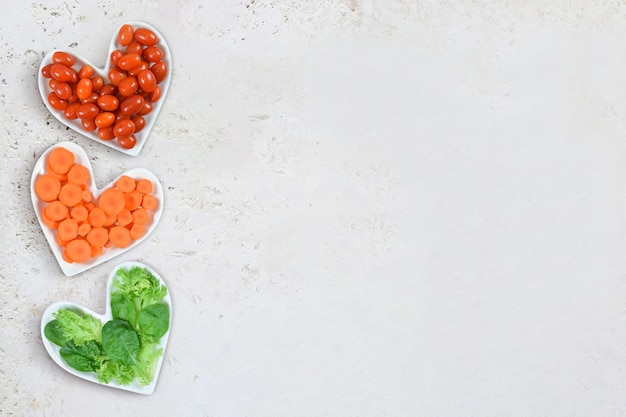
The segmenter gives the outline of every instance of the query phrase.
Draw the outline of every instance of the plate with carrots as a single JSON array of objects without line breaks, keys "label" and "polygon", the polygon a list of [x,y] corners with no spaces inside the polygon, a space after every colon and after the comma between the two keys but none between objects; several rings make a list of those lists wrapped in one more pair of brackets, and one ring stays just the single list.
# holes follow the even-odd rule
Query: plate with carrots
[{"label": "plate with carrots", "polygon": [[82,147],[70,142],[62,142],[49,147],[40,157],[35,165],[31,179],[31,196],[33,205],[42,230],[61,269],[66,276],[76,275],[127,251],[138,245],[152,233],[159,222],[163,211],[163,190],[159,180],[151,171],[141,168],[135,168],[122,173],[101,190],[96,187],[90,162]]}]

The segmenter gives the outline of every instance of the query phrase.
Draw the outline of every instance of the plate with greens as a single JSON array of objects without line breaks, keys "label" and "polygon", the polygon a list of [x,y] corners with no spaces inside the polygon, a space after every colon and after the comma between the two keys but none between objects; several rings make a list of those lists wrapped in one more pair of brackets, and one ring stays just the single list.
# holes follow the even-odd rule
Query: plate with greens
[{"label": "plate with greens", "polygon": [[154,392],[163,360],[171,327],[172,313],[171,297],[164,281],[153,269],[139,262],[126,262],[116,267],[109,276],[107,285],[106,312],[102,315],[69,301],[57,302],[47,308],[42,316],[41,331],[43,343],[50,357],[64,370],[76,376],[92,382],[115,388],[148,395]]}]

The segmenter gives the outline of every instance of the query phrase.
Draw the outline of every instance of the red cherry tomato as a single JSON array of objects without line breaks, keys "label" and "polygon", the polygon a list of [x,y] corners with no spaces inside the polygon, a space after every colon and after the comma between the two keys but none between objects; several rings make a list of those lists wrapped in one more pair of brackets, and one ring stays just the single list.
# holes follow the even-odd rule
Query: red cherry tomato
[{"label": "red cherry tomato", "polygon": [[85,100],[89,98],[89,97],[92,93],[92,85],[93,87],[92,80],[89,78],[83,78],[77,83],[76,88],[76,93],[79,99],[81,100]]},{"label": "red cherry tomato", "polygon": [[133,43],[129,44],[125,51],[125,55],[132,54],[141,54],[143,50],[143,45],[138,42],[131,42]]},{"label": "red cherry tomato", "polygon": [[97,106],[104,111],[110,111],[108,112],[114,111],[118,108],[119,104],[119,100],[114,95],[108,94],[109,95],[104,95],[100,96],[97,100]]},{"label": "red cherry tomato", "polygon": [[62,64],[68,67],[69,67],[73,66],[75,62],[75,58],[70,54],[65,52],[58,51],[53,53],[52,60],[53,63]]},{"label": "red cherry tomato", "polygon": [[66,82],[55,82],[54,85],[53,89],[57,96],[62,99],[67,100],[72,96],[73,92],[71,86]]},{"label": "red cherry tomato", "polygon": [[121,114],[125,116],[130,116],[135,114],[143,108],[145,100],[142,96],[138,95],[133,95],[121,101],[120,106]]},{"label": "red cherry tomato", "polygon": [[149,62],[156,62],[160,61],[163,57],[163,52],[159,47],[153,46],[149,46],[143,50],[142,55],[143,59],[144,59]]},{"label": "red cherry tomato", "polygon": [[118,144],[123,148],[127,149],[131,149],[135,146],[137,141],[135,136],[136,135],[132,134],[130,136],[124,137],[119,137],[118,140]]},{"label": "red cherry tomato", "polygon": [[73,78],[70,68],[63,64],[53,63],[50,69],[50,73],[51,77],[58,81],[70,82]]},{"label": "red cherry tomato", "polygon": [[101,76],[95,76],[91,78],[92,86],[92,91],[98,91],[103,87],[104,83],[104,81]]},{"label": "red cherry tomato", "polygon": [[158,38],[156,34],[152,30],[145,28],[136,28],[134,36],[135,40],[143,45],[149,46],[153,46],[158,42]]},{"label": "red cherry tomato", "polygon": [[154,74],[156,78],[157,84],[161,82],[166,78],[168,70],[167,64],[165,62],[161,61],[152,65],[150,69]]},{"label": "red cherry tomato", "polygon": [[108,78],[112,85],[117,86],[121,85],[120,84],[127,76],[126,72],[122,71],[119,67],[114,67],[109,70],[108,74]]},{"label": "red cherry tomato", "polygon": [[129,76],[120,83],[118,87],[119,92],[122,96],[127,97],[132,95],[138,91],[139,85],[138,81],[135,77]]},{"label": "red cherry tomato", "polygon": [[118,33],[118,42],[123,46],[127,46],[133,41],[134,35],[134,29],[131,25],[127,24],[123,24],[125,25],[122,25]]},{"label": "red cherry tomato", "polygon": [[155,102],[159,100],[161,96],[161,88],[158,86],[156,86],[156,87],[153,91],[148,94],[147,99],[152,102]]},{"label": "red cherry tomato", "polygon": [[48,96],[48,101],[51,107],[57,110],[65,110],[68,105],[68,101],[63,99],[59,98],[57,94],[53,92],[50,92]]},{"label": "red cherry tomato", "polygon": [[76,102],[72,102],[74,103],[69,104],[65,110],[64,115],[67,119],[72,120],[76,119],[77,118],[76,111],[81,104],[82,103]]},{"label": "red cherry tomato", "polygon": [[152,92],[157,86],[156,77],[152,71],[147,68],[139,73],[137,78],[139,85],[143,91],[148,92]]},{"label": "red cherry tomato", "polygon": [[88,131],[94,131],[96,128],[95,122],[93,118],[91,119],[81,119],[81,123],[84,129]]},{"label": "red cherry tomato", "polygon": [[117,65],[117,63],[119,60],[124,54],[124,52],[120,50],[115,50],[111,52],[110,57],[111,62],[113,65]]},{"label": "red cherry tomato", "polygon": [[42,75],[46,78],[51,78],[50,70],[52,66],[52,64],[48,64],[44,66],[43,66],[41,70]]},{"label": "red cherry tomato", "polygon": [[103,128],[107,127],[112,126],[116,119],[116,117],[114,113],[110,112],[103,112],[98,114],[95,118],[95,123],[98,128]]},{"label": "red cherry tomato", "polygon": [[84,65],[79,71],[79,75],[78,73],[80,79],[91,78],[94,76],[94,68],[88,65]]},{"label": "red cherry tomato", "polygon": [[119,138],[122,137],[127,137],[135,132],[135,126],[131,119],[123,119],[116,122],[113,129],[115,136]]},{"label": "red cherry tomato", "polygon": [[140,54],[134,53],[130,53],[132,54],[127,54],[120,58],[117,65],[121,70],[127,71],[140,65],[142,60]]},{"label": "red cherry tomato", "polygon": [[142,116],[144,116],[148,114],[153,110],[153,106],[151,102],[146,100],[144,100],[144,106],[140,110],[135,113]]},{"label": "red cherry tomato", "polygon": [[110,140],[115,138],[112,125],[108,127],[98,129],[98,137],[102,140]]},{"label": "red cherry tomato", "polygon": [[91,119],[95,118],[98,114],[99,110],[98,106],[92,103],[83,103],[77,108],[76,113],[77,117],[81,119]]},{"label": "red cherry tomato", "polygon": [[146,124],[145,119],[141,116],[136,116],[131,119],[135,126],[135,132],[133,133],[137,133],[139,132],[144,128]]}]

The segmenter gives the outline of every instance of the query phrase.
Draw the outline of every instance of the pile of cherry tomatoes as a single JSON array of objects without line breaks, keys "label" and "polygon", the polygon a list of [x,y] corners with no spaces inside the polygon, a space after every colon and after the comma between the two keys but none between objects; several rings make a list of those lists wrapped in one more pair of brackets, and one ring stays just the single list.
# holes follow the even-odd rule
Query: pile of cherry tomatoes
[{"label": "pile of cherry tomatoes", "polygon": [[117,41],[123,48],[116,49],[110,54],[111,66],[108,71],[106,80],[95,72],[93,67],[86,65],[75,68],[77,63],[74,56],[66,52],[57,51],[53,54],[51,63],[42,67],[42,75],[50,79],[48,84],[51,90],[47,98],[51,107],[59,111],[69,120],[78,120],[86,131],[95,133],[102,141],[117,140],[119,146],[125,149],[132,149],[137,143],[136,134],[146,126],[145,116],[152,112],[154,103],[160,99],[162,91],[160,84],[166,77],[169,69],[164,59],[164,51],[157,46],[159,38],[152,30],[145,28],[134,28],[126,23],[120,29],[117,36]]}]

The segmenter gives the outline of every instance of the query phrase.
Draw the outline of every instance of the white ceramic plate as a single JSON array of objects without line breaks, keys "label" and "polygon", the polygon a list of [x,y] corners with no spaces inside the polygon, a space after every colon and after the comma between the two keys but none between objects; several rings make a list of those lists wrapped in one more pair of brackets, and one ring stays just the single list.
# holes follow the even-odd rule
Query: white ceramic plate
[{"label": "white ceramic plate", "polygon": [[[40,157],[34,167],[31,179],[31,199],[40,225],[53,253],[63,272],[67,276],[73,276],[96,266],[135,247],[145,240],[154,230],[159,222],[163,211],[164,201],[163,189],[159,180],[151,171],[141,168],[135,168],[122,173],[99,191],[96,187],[90,162],[83,148],[76,144],[69,142],[63,142],[54,145],[47,149]],[[84,263],[70,263],[64,260],[61,247],[56,240],[56,231],[50,228],[44,224],[41,215],[43,208],[47,203],[38,198],[34,190],[34,186],[37,176],[45,173],[45,165],[46,159],[50,152],[57,147],[63,147],[75,154],[75,162],[83,165],[90,171],[90,182],[88,187],[96,200],[102,190],[111,187],[123,174],[135,179],[146,178],[153,182],[153,194],[159,201],[159,206],[155,211],[151,212],[152,220],[146,227],[146,233],[140,238],[131,242],[126,248],[105,248],[104,253]]]},{"label": "white ceramic plate", "polygon": [[[52,51],[45,56],[41,63],[38,74],[38,84],[42,100],[51,113],[62,123],[78,133],[104,145],[131,156],[137,156],[145,144],[150,132],[161,109],[169,88],[172,70],[172,64],[170,51],[164,38],[155,28],[143,22],[133,21],[125,23],[132,25],[134,29],[145,28],[152,30],[159,37],[159,42],[155,45],[161,48],[164,54],[162,60],[167,64],[168,70],[167,75],[159,85],[161,89],[161,98],[153,104],[153,110],[144,117],[146,123],[144,128],[136,134],[137,144],[131,149],[122,148],[115,139],[104,141],[98,138],[96,131],[90,132],[83,129],[80,119],[69,120],[64,117],[62,112],[51,107],[47,97],[52,90],[49,86],[49,79],[44,77],[41,71],[44,66],[51,63],[53,54],[59,50]],[[120,26],[115,31],[111,40],[109,50],[104,60],[104,67],[94,64],[89,60],[74,52],[65,50],[76,58],[76,62],[74,66],[78,71],[84,65],[89,65],[93,67],[95,73],[103,78],[105,84],[109,83],[107,74],[112,65],[110,58],[111,52],[117,49],[126,49],[120,45],[117,39]]]},{"label": "white ceramic plate", "polygon": [[94,383],[119,389],[147,395],[152,394],[155,390],[166,349],[167,343],[171,329],[173,311],[169,287],[163,302],[169,307],[170,313],[170,321],[168,330],[160,340],[160,346],[163,352],[158,361],[154,377],[150,384],[142,387],[136,379],[128,385],[120,385],[114,382],[106,384],[98,381],[95,373],[89,372],[81,372],[69,366],[60,355],[60,347],[47,339],[44,333],[45,325],[54,319],[53,314],[61,308],[69,308],[76,309],[84,313],[89,314],[99,319],[103,324],[112,319],[111,306],[110,308],[111,293],[116,273],[119,268],[129,269],[134,266],[138,266],[142,268],[147,268],[163,285],[167,286],[161,276],[151,268],[144,264],[137,262],[126,262],[115,267],[109,276],[106,289],[107,293],[106,302],[106,310],[104,314],[98,314],[87,308],[68,301],[63,301],[52,304],[45,310],[42,317],[40,330],[43,343],[46,350],[55,363],[63,369],[73,375]]}]

